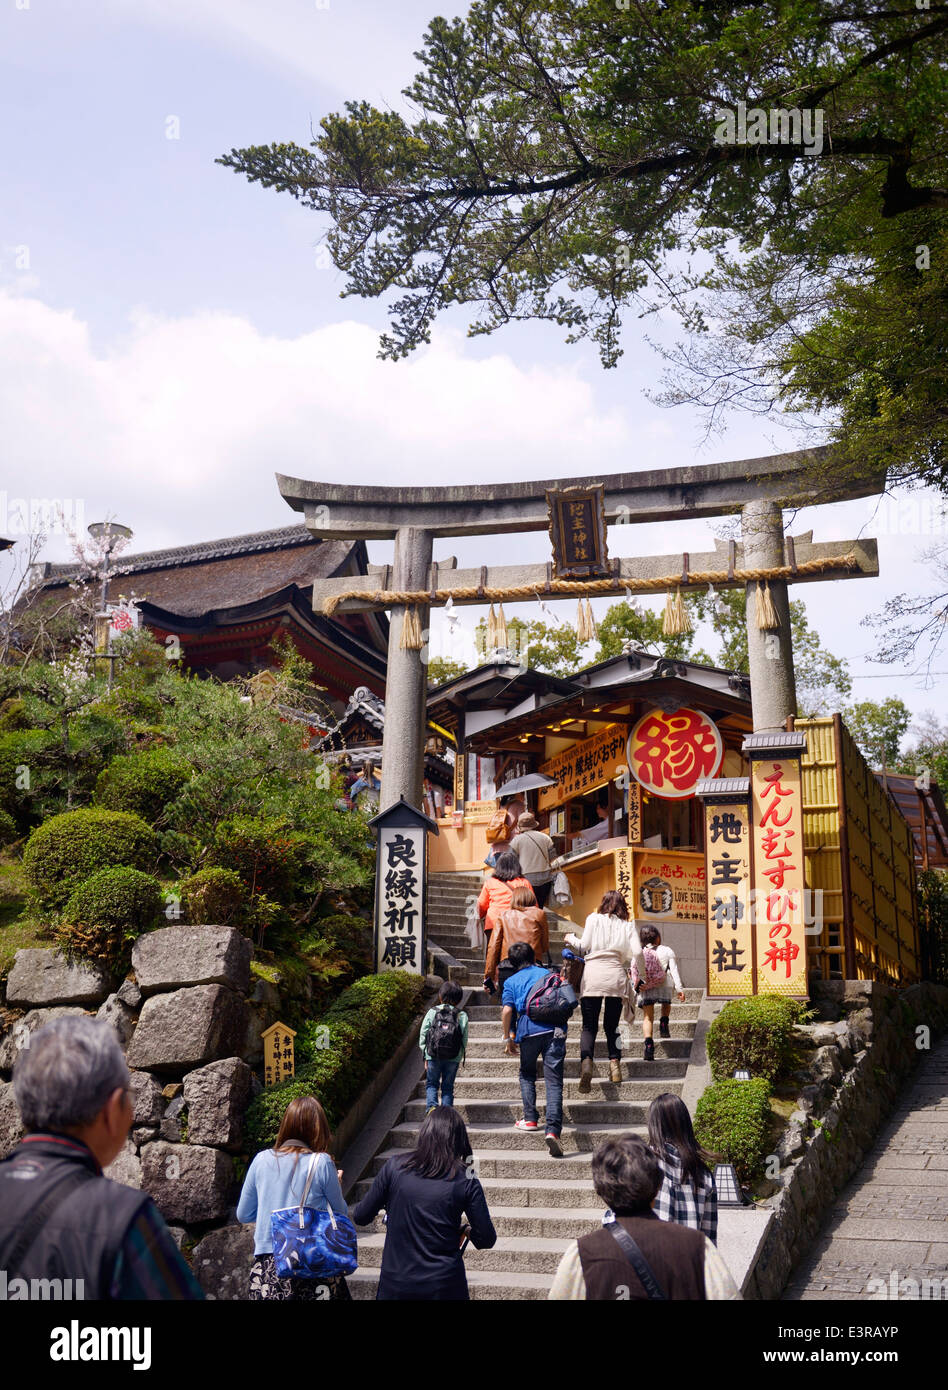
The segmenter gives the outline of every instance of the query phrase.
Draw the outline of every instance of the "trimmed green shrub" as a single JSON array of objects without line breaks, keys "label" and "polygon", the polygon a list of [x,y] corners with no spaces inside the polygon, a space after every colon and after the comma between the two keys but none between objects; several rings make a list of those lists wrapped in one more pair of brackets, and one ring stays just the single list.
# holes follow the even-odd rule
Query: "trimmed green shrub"
[{"label": "trimmed green shrub", "polygon": [[769,1085],[765,1079],[760,1078],[749,1081],[720,1080],[708,1087],[699,1100],[695,1110],[694,1129],[698,1143],[724,1161],[732,1163],[742,1181],[750,1181],[760,1172],[769,1149],[770,1122]]},{"label": "trimmed green shrub", "polygon": [[132,944],[137,937],[157,924],[163,915],[163,898],[159,882],[153,877],[129,866],[99,869],[73,891],[64,909],[63,921],[52,929],[65,954],[104,963],[113,973],[123,973],[128,969]]},{"label": "trimmed green shrub", "polygon": [[158,847],[156,835],[143,820],[134,814],[93,808],[85,808],[55,815],[33,831],[23,853],[23,869],[35,899],[42,910],[53,913],[61,910],[75,888],[99,869],[120,866],[147,870],[154,865]]},{"label": "trimmed green shrub", "polygon": [[[21,831],[27,829],[36,794],[45,784],[46,772],[56,755],[59,740],[47,730],[27,729],[0,734],[0,807],[11,816]],[[29,779],[29,785],[24,787],[25,774]]]},{"label": "trimmed green shrub", "polygon": [[100,773],[96,782],[95,801],[97,805],[113,810],[133,812],[150,823],[156,821],[168,804],[174,800],[191,777],[191,769],[183,758],[166,747],[155,747],[142,752],[117,757]]},{"label": "trimmed green shrub", "polygon": [[753,1078],[763,1077],[771,1081],[793,1069],[794,1061],[793,1026],[807,1016],[806,1006],[798,1001],[774,995],[759,995],[729,1002],[711,1024],[707,1038],[707,1050],[714,1080],[719,1081],[730,1078],[737,1068],[748,1068]]},{"label": "trimmed green shrub", "polygon": [[245,1134],[254,1151],[273,1145],[287,1104],[298,1096],[315,1095],[320,1101],[334,1130],[397,1045],[418,1009],[423,985],[422,977],[390,972],[362,977],[342,993],[320,1020],[307,1022],[299,1030],[295,1041],[298,1074],[290,1081],[267,1089],[254,1099],[247,1111]]},{"label": "trimmed green shrub", "polygon": [[0,702],[0,734],[5,734],[9,732],[25,730],[30,728],[30,721],[22,699],[15,697],[11,697]]},{"label": "trimmed green shrub", "polygon": [[16,824],[12,817],[5,811],[0,810],[0,845],[4,846],[12,843],[19,837],[19,832]]},{"label": "trimmed green shrub", "polygon": [[216,867],[203,869],[182,880],[178,886],[187,921],[192,924],[240,925],[246,917],[247,894],[243,881],[235,871]]},{"label": "trimmed green shrub", "polygon": [[305,860],[306,846],[305,837],[289,827],[284,819],[241,816],[222,821],[216,829],[214,842],[207,857],[210,865],[230,869],[238,873],[251,895],[262,894],[278,902],[283,902],[292,897],[298,876]]}]

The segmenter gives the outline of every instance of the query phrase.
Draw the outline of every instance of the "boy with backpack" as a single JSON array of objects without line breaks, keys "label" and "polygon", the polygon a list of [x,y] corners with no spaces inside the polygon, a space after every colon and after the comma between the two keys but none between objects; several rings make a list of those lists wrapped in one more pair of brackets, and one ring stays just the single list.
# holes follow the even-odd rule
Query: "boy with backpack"
[{"label": "boy with backpack", "polygon": [[426,1062],[426,1114],[437,1108],[439,1103],[439,1086],[441,1093],[441,1105],[452,1106],[455,1077],[465,1055],[468,1032],[468,1015],[457,1007],[462,1000],[462,989],[456,982],[448,980],[441,985],[436,1006],[428,1011],[422,1023],[419,1039],[419,1044]]},{"label": "boy with backpack", "polygon": [[654,1003],[661,1003],[659,1034],[664,1040],[670,1037],[669,1018],[673,993],[667,979],[670,972],[681,1004],[686,1000],[674,952],[670,947],[662,945],[660,933],[656,927],[650,924],[642,927],[639,934],[643,949],[646,970],[644,980],[633,964],[632,977],[643,1013],[644,1061],[654,1061],[653,1023]]},{"label": "boy with backpack", "polygon": [[568,1018],[579,1003],[575,991],[561,974],[536,964],[534,950],[528,942],[516,941],[509,946],[508,959],[515,972],[504,983],[501,999],[503,1005],[502,1022],[505,1053],[515,1056],[519,1046],[520,1066],[519,1076],[524,1116],[514,1124],[517,1129],[537,1131],[539,1117],[536,1102],[536,1071],[538,1058],[542,1057],[546,1097],[545,1141],[552,1157],[561,1157],[562,1099]]}]

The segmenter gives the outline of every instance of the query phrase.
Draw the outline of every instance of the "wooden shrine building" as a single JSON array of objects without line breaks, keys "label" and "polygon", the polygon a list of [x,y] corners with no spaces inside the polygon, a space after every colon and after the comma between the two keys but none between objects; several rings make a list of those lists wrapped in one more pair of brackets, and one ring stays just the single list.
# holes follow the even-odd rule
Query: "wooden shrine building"
[{"label": "wooden shrine building", "polygon": [[[261,532],[136,554],[116,555],[109,587],[109,601],[133,597],[143,621],[161,644],[175,635],[181,643],[183,664],[195,672],[224,679],[253,674],[274,664],[270,643],[281,633],[288,634],[315,670],[315,680],[326,689],[326,700],[340,712],[353,690],[364,685],[377,694],[384,693],[388,623],[384,614],[364,612],[327,617],[313,610],[313,581],[355,578],[368,572],[364,541],[318,540],[303,526],[291,525]],[[75,565],[46,563],[35,566],[34,580],[54,602],[60,601],[78,572]]]}]

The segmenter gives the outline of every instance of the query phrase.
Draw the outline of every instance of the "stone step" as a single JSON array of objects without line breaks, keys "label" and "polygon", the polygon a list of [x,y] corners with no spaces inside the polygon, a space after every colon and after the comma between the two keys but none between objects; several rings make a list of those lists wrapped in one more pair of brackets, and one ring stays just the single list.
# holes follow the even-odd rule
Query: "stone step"
[{"label": "stone step", "polygon": [[[498,1039],[496,1043],[477,1041],[469,1042],[465,1064],[458,1073],[458,1081],[474,1077],[488,1079],[498,1076],[518,1076],[516,1060],[506,1056]],[[650,1063],[641,1060],[641,1046],[631,1058],[626,1053],[621,1063],[624,1078],[628,1080],[661,1081],[684,1080],[688,1064],[686,1059],[671,1060],[659,1058]],[[581,1063],[577,1044],[570,1053],[569,1047],[565,1063],[565,1078],[579,1078]],[[593,1076],[603,1080],[609,1078],[609,1063],[598,1051],[593,1063]]]},{"label": "stone step", "polygon": [[[564,1098],[564,1123],[594,1125],[645,1125],[648,1100],[639,1102],[581,1100]],[[512,1123],[523,1115],[519,1094],[507,1100],[470,1099],[458,1100],[455,1107],[466,1124],[501,1124],[506,1121]],[[420,1124],[425,1117],[426,1107],[424,1099],[412,1099],[405,1105],[404,1116],[406,1122]]]},{"label": "stone step", "polygon": [[[481,1182],[489,1208],[497,1207],[502,1210],[531,1208],[580,1210],[594,1205],[600,1213],[605,1209],[589,1178],[574,1178],[564,1175],[558,1161],[547,1155],[549,1169],[546,1177],[525,1185],[516,1179],[482,1178]],[[367,1194],[371,1185],[370,1180],[365,1179],[358,1182],[350,1198],[353,1204],[363,1199]]]},{"label": "stone step", "polygon": [[[550,1176],[550,1157],[543,1143],[540,1152],[498,1149],[478,1149],[474,1155],[473,1173],[477,1178],[502,1178],[515,1179],[522,1183],[548,1180]],[[556,1172],[567,1177],[590,1180],[592,1150],[566,1153],[557,1162]],[[372,1165],[373,1175],[379,1171],[388,1159],[404,1155],[405,1149],[391,1146],[377,1154]]]},{"label": "stone step", "polygon": [[[546,1300],[553,1281],[553,1275],[540,1273],[487,1271],[471,1268],[466,1274],[471,1301]],[[366,1268],[347,1276],[347,1282],[354,1300],[370,1300],[375,1298],[378,1281],[378,1269]]]},{"label": "stone step", "polygon": [[[558,1239],[564,1242],[577,1238],[598,1228],[606,1208],[589,1185],[594,1204],[574,1208],[562,1205],[510,1206],[495,1205],[487,1195],[489,1212],[498,1237]],[[380,1216],[369,1228],[359,1228],[360,1240],[375,1235],[384,1236],[385,1227]],[[550,1158],[551,1165],[558,1161]]]},{"label": "stone step", "polygon": [[[500,1022],[502,1007],[496,996],[488,996],[482,988],[473,989],[464,1006],[471,1025]],[[679,1004],[675,1002],[669,1015],[669,1027],[684,1024],[696,1025],[700,1014],[700,1006],[696,1004]],[[581,1016],[578,1010],[574,1010],[570,1020],[571,1024],[581,1023]],[[637,1009],[632,1027],[641,1027],[642,1013]],[[602,1018],[600,1013],[599,1036],[604,1037]],[[654,1030],[657,1035],[659,1025],[658,1020],[654,1019]]]},{"label": "stone step", "polygon": [[[475,1158],[480,1151],[519,1153],[549,1157],[546,1151],[542,1131],[525,1131],[514,1128],[511,1117],[494,1122],[477,1119],[467,1121],[467,1127]],[[590,1154],[606,1139],[629,1133],[638,1133],[645,1137],[647,1132],[644,1120],[633,1123],[624,1122],[614,1115],[605,1122],[566,1122],[561,1135],[561,1144],[565,1156],[582,1153]],[[385,1142],[387,1148],[398,1150],[414,1148],[417,1142],[420,1120],[403,1120],[389,1131]],[[520,1107],[515,1107],[518,1113],[512,1119],[520,1118]]]},{"label": "stone step", "polygon": [[[592,1081],[589,1093],[580,1092],[578,1079],[566,1078],[563,1088],[564,1100],[582,1100],[585,1096],[590,1102],[629,1103],[647,1103],[663,1093],[680,1094],[684,1079],[663,1079],[651,1080],[629,1079],[619,1083],[611,1082],[608,1078],[596,1077]],[[494,1101],[519,1100],[520,1094],[518,1075],[515,1071],[512,1075],[499,1077],[464,1077],[459,1075],[455,1082],[454,1095],[456,1102],[479,1100]],[[538,1096],[541,1100],[546,1091],[542,1075],[537,1072]],[[425,1100],[425,1085],[420,1081],[415,1093],[415,1098]]]},{"label": "stone step", "polygon": [[[509,1273],[525,1272],[554,1274],[568,1243],[567,1239],[521,1238],[499,1235],[495,1246],[489,1250],[477,1250],[470,1243],[463,1255],[467,1271],[489,1271]],[[358,1256],[361,1269],[380,1268],[385,1236],[376,1233],[360,1236],[358,1243]]]}]

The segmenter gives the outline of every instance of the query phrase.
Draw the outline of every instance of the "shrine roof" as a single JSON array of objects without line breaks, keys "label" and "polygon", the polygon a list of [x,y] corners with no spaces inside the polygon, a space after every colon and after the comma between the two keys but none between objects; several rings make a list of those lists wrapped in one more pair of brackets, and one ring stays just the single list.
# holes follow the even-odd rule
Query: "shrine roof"
[{"label": "shrine roof", "polygon": [[[170,613],[193,617],[214,610],[247,604],[278,592],[291,583],[303,588],[320,579],[347,573],[364,573],[366,560],[363,543],[341,540],[320,542],[304,527],[295,525],[238,536],[141,553],[116,555],[109,593],[115,597],[127,592]],[[77,565],[47,563],[34,567],[34,580],[49,590],[66,586],[79,575]]]},{"label": "shrine roof", "polygon": [[886,772],[875,772],[876,778],[886,790],[911,828],[915,843],[917,866],[922,867],[925,863],[927,846],[927,863],[929,868],[948,868],[948,812],[942,791],[937,783],[931,781],[927,790],[919,789],[912,775],[903,775]]}]

